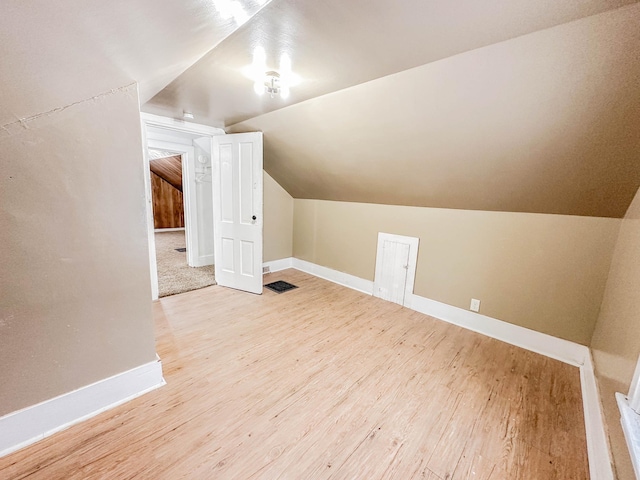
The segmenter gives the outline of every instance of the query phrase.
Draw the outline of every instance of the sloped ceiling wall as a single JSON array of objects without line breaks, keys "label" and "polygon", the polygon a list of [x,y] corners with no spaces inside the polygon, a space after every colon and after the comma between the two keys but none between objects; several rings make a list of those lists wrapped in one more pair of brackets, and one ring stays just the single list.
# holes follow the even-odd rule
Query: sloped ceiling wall
[{"label": "sloped ceiling wall", "polygon": [[234,125],[227,131],[236,132],[259,130],[265,133],[265,170],[294,197],[346,201],[480,210],[549,213],[622,218],[640,183],[640,5],[636,4],[461,54],[274,111]]},{"label": "sloped ceiling wall", "polygon": [[[145,112],[181,118],[183,109],[193,113],[197,121],[220,127],[225,127],[303,101],[455,55],[614,9],[630,3],[635,0],[574,0],[568,1],[546,0],[403,0],[392,2],[385,0],[274,0],[143,106]],[[292,89],[287,99],[252,94],[254,80],[246,76],[246,67],[252,63],[254,47],[264,47],[266,55],[266,70],[277,70],[280,56],[288,53],[294,70],[303,80]]]},{"label": "sloped ceiling wall", "polygon": [[152,172],[181,192],[183,191],[182,176],[182,158],[178,155],[174,155],[156,159],[150,159],[149,164]]},{"label": "sloped ceiling wall", "polygon": [[[70,0],[57,5],[6,0],[0,18],[0,136],[27,125],[26,119],[63,109],[113,90],[136,92],[122,88],[137,82],[142,103],[174,81],[143,108],[178,117],[191,100],[215,117],[195,118],[197,122],[228,125],[232,119],[254,117],[232,127],[229,131],[262,130],[265,134],[265,168],[293,197],[439,207],[622,217],[639,185],[639,3],[615,9],[633,0],[579,0],[559,3],[548,0],[510,2],[493,0],[494,8],[479,12],[476,2],[426,2],[407,0],[393,6],[383,1],[322,3],[296,0],[242,0],[248,21],[242,26],[223,16],[219,0],[189,0],[159,4],[151,0],[122,1]],[[264,39],[307,53],[295,65],[307,80],[291,98],[292,105],[256,100],[249,81],[240,82],[238,67],[250,61],[252,48]],[[432,62],[409,70],[399,71],[422,62]],[[347,41],[355,35],[361,43]]]},{"label": "sloped ceiling wall", "polygon": [[[95,0],[66,0],[62,2],[26,2],[19,0],[2,0],[0,19],[0,127],[32,116],[67,107],[71,104],[138,82],[140,101],[144,103],[240,26],[232,19],[224,16],[215,0],[186,0],[178,2],[158,2],[154,0],[114,0],[106,2]],[[251,17],[269,0],[240,0],[246,16]]]}]

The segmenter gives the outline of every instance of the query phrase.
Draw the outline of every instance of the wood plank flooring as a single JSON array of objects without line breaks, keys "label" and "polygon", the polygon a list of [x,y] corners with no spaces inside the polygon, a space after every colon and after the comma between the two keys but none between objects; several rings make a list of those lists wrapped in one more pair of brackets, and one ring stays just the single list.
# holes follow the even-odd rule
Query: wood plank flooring
[{"label": "wood plank flooring", "polygon": [[301,287],[279,295],[270,291],[258,296],[216,286],[163,299],[155,304],[157,343],[168,385],[0,460],[0,479],[33,479],[401,479],[588,479],[586,445],[578,369],[294,270],[265,275],[265,283],[282,279]]}]

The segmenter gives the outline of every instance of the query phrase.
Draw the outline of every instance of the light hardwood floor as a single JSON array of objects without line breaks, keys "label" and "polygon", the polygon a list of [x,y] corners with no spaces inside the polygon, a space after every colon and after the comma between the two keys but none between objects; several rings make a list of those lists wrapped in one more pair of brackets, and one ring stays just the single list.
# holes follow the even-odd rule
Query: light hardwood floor
[{"label": "light hardwood floor", "polygon": [[300,287],[281,295],[269,291],[257,296],[215,286],[163,299],[155,304],[158,348],[168,385],[0,460],[0,479],[125,479],[451,479],[588,479],[585,435],[578,369],[308,275],[290,270],[266,276],[265,282],[284,279]]}]

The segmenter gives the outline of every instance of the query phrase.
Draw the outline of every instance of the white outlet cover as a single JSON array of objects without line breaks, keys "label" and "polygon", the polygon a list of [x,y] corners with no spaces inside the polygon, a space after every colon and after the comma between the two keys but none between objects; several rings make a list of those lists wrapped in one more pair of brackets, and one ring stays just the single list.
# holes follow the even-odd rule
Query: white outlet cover
[{"label": "white outlet cover", "polygon": [[480,300],[476,299],[471,299],[470,308],[470,310],[475,312],[479,312],[480,306]]}]

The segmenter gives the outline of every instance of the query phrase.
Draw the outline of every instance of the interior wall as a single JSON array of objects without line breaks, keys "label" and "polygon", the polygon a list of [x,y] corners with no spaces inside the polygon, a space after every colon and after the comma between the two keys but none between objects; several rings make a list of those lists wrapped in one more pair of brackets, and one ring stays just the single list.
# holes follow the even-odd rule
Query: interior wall
[{"label": "interior wall", "polygon": [[593,216],[622,218],[640,183],[640,163],[637,157],[640,147],[640,27],[640,2],[636,4],[473,50],[257,116],[228,128],[229,132],[262,131],[265,137],[265,170],[295,198],[477,210]]},{"label": "interior wall", "polygon": [[0,415],[23,408],[155,360],[155,345],[152,319],[146,222],[144,175],[137,91],[134,85],[113,90],[106,94],[0,128],[0,148],[3,153],[0,180],[0,293]]},{"label": "interior wall", "polygon": [[263,180],[264,192],[264,219],[263,242],[263,261],[265,262],[292,257],[293,255],[293,222],[294,200],[268,173],[264,172]]},{"label": "interior wall", "polygon": [[632,466],[619,420],[620,416],[614,396],[615,392],[628,393],[635,366],[640,353],[640,191],[639,189],[622,222],[619,237],[616,244],[600,313],[596,325],[591,344],[598,381],[610,435],[612,450],[619,478],[634,478]]},{"label": "interior wall", "polygon": [[536,214],[460,210],[294,199],[294,257],[370,280],[374,279],[375,263],[378,232],[418,237],[420,241],[414,294],[468,310],[471,298],[481,299],[480,313],[521,326],[587,345],[591,337],[600,306],[620,219]]},{"label": "interior wall", "polygon": [[184,228],[184,219],[183,196],[182,192],[153,172],[151,172],[151,184],[153,207],[154,229],[178,228]]}]

